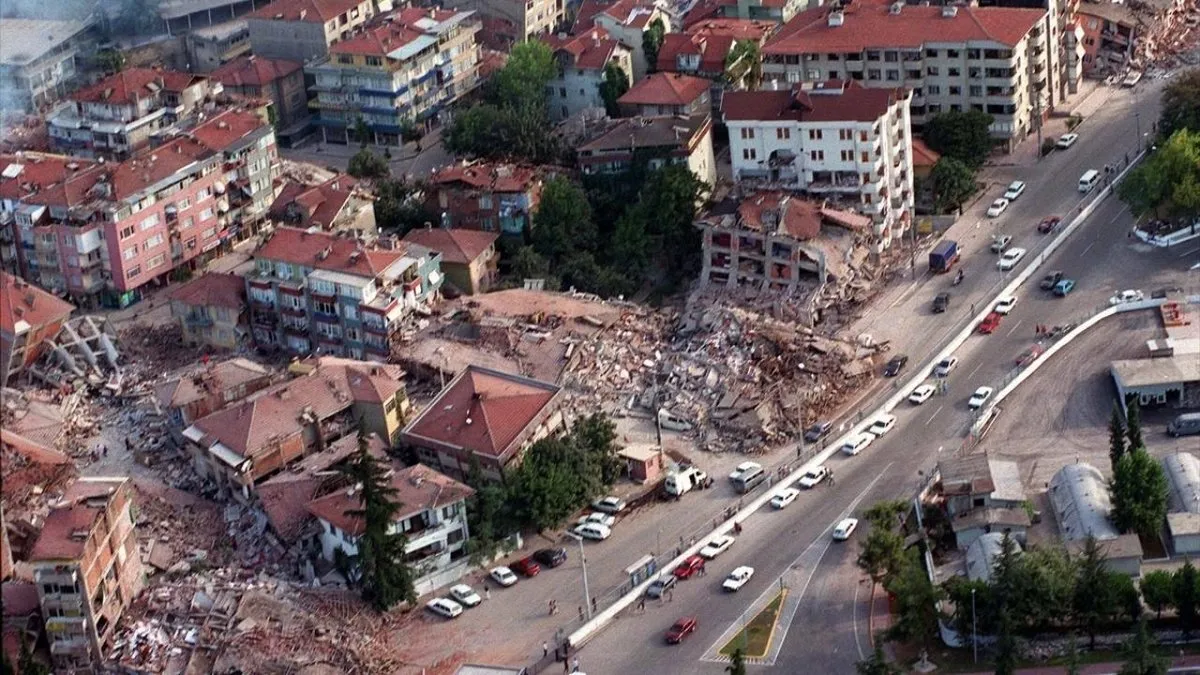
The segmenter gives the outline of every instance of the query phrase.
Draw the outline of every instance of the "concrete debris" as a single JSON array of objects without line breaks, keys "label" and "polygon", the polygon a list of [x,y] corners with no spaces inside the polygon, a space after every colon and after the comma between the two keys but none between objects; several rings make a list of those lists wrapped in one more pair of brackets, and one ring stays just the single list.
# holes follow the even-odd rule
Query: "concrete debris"
[{"label": "concrete debris", "polygon": [[85,315],[74,318],[63,324],[56,336],[48,342],[50,349],[30,369],[30,373],[40,381],[55,387],[70,385],[77,387],[107,388],[116,393],[120,392],[123,377],[120,365],[120,355],[116,347],[117,336],[105,317]]}]

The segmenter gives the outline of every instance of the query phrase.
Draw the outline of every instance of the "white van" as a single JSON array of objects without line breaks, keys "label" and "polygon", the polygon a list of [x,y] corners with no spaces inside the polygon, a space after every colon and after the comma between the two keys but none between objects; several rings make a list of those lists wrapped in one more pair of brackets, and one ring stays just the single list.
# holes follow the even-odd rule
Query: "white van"
[{"label": "white van", "polygon": [[1170,422],[1167,428],[1167,433],[1174,437],[1200,434],[1200,413],[1186,413],[1178,416]]},{"label": "white van", "polygon": [[749,492],[766,480],[767,475],[761,467],[756,466],[741,474],[738,478],[733,481],[735,489],[739,494],[744,494]]},{"label": "white van", "polygon": [[1078,187],[1079,192],[1086,193],[1091,191],[1096,185],[1099,182],[1100,174],[1097,170],[1091,169],[1083,174],[1079,180]]}]

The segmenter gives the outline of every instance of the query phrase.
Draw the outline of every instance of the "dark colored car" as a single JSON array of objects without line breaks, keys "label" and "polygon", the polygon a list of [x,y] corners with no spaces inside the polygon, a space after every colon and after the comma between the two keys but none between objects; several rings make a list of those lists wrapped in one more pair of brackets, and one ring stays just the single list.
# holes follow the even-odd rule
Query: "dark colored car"
[{"label": "dark colored car", "polygon": [[705,565],[705,560],[697,555],[692,555],[675,568],[673,575],[677,578],[683,580],[687,579],[698,573]]},{"label": "dark colored car", "polygon": [[509,566],[511,570],[526,577],[533,577],[540,573],[541,569],[540,565],[535,561],[533,557],[527,557]]},{"label": "dark colored car", "polygon": [[950,293],[940,293],[935,296],[932,307],[932,311],[935,313],[943,313],[948,309],[950,302]]},{"label": "dark colored car", "polygon": [[833,427],[833,422],[820,422],[811,426],[804,434],[804,440],[810,443],[814,443],[829,435]]},{"label": "dark colored car", "polygon": [[673,575],[669,575],[658,578],[647,587],[646,594],[647,597],[655,599],[661,598],[665,593],[673,588],[677,582],[677,578]]},{"label": "dark colored car", "polygon": [[1062,221],[1061,217],[1055,216],[1050,216],[1040,221],[1037,228],[1040,233],[1046,234],[1054,231]]},{"label": "dark colored car", "polygon": [[567,552],[565,548],[554,548],[552,549],[540,549],[533,554],[533,559],[542,565],[549,568],[555,568],[565,563],[567,559]]},{"label": "dark colored car", "polygon": [[697,619],[693,617],[686,617],[678,620],[666,633],[665,639],[667,643],[674,644],[679,644],[690,634],[695,631],[698,625]]},{"label": "dark colored car", "polygon": [[978,332],[982,334],[991,334],[998,328],[1002,319],[1002,314],[993,311],[988,314],[978,327]]},{"label": "dark colored car", "polygon": [[908,361],[908,357],[905,355],[897,355],[888,361],[883,372],[885,377],[895,377],[901,372]]},{"label": "dark colored car", "polygon": [[1064,278],[1064,273],[1061,271],[1053,271],[1044,276],[1039,285],[1041,289],[1049,291],[1054,289],[1055,285]]}]

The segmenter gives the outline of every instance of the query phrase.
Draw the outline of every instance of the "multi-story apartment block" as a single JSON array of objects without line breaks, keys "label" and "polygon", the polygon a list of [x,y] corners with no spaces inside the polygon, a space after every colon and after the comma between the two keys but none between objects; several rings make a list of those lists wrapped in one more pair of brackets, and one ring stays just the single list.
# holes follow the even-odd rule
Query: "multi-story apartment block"
[{"label": "multi-story apartment block", "polygon": [[263,390],[243,402],[222,409],[196,421],[182,432],[198,474],[215,483],[222,494],[244,501],[252,499],[256,485],[305,458],[327,451],[337,441],[360,433],[377,434],[391,444],[397,440],[410,406],[402,379],[404,374],[399,366],[335,358],[325,356],[292,365],[293,378]]},{"label": "multi-story apartment block", "polygon": [[73,88],[79,75],[78,62],[92,42],[88,25],[79,21],[32,20],[6,17],[0,24],[0,110],[33,112],[44,110]]},{"label": "multi-story apartment block", "polygon": [[426,209],[438,215],[442,228],[461,228],[500,232],[509,235],[522,235],[532,224],[532,218],[538,207],[543,186],[542,178],[536,169],[517,165],[486,163],[465,163],[443,167],[436,171],[428,181],[426,191]]},{"label": "multi-story apartment block", "polygon": [[317,111],[316,124],[321,126],[326,141],[348,142],[358,120],[362,119],[371,130],[373,143],[399,146],[404,126],[424,122],[479,85],[479,48],[475,40],[481,25],[472,12],[409,8],[395,13],[380,24],[330,47],[330,55],[306,70],[315,77],[316,100],[309,105]]},{"label": "multi-story apartment block", "polygon": [[47,515],[30,557],[53,660],[56,672],[99,672],[112,641],[117,623],[145,584],[135,529],[133,484],[128,477],[81,477],[67,489],[63,497]]},{"label": "multi-story apartment block", "polygon": [[689,25],[683,32],[667,34],[657,55],[657,70],[664,72],[673,72],[694,75],[714,80],[734,74],[738,81],[728,83],[734,88],[743,88],[750,64],[729,63],[729,56],[738,42],[750,41],[762,47],[770,36],[778,29],[778,24],[771,21],[719,18],[710,18]]},{"label": "multi-story apartment block", "polygon": [[327,56],[331,45],[348,39],[373,18],[394,9],[392,0],[277,0],[245,16],[249,30],[252,52],[260,57],[296,61],[304,63]]},{"label": "multi-story apartment block", "polygon": [[474,11],[491,20],[491,24],[499,28],[504,34],[498,42],[511,44],[536,39],[540,36],[548,35],[562,28],[565,24],[566,14],[564,0],[448,0],[441,5],[449,9],[464,11]]},{"label": "multi-story apartment block", "polygon": [[399,329],[400,320],[412,310],[436,298],[443,279],[438,254],[417,245],[402,246],[390,239],[381,241],[392,248],[364,245],[355,239],[318,231],[283,227],[277,228],[255,254],[256,269],[246,277],[254,340],[260,347],[279,348],[295,354],[325,353],[384,362],[390,355],[391,339]]},{"label": "multi-story apartment block", "polygon": [[229,61],[249,54],[251,47],[247,23],[243,20],[235,20],[195,29],[188,32],[184,38],[190,70],[197,73],[210,73]]},{"label": "multi-story apartment block", "polygon": [[10,378],[20,374],[26,367],[34,363],[48,348],[47,341],[53,339],[74,310],[74,306],[16,276],[0,269],[0,387],[6,386]]},{"label": "multi-story apartment block", "polygon": [[618,0],[612,4],[593,7],[590,24],[583,24],[586,16],[582,8],[576,21],[574,33],[581,35],[585,34],[595,27],[603,29],[609,38],[614,39],[631,49],[632,82],[640,81],[647,73],[649,69],[643,38],[646,31],[656,22],[660,22],[665,32],[669,33],[672,29],[671,17],[660,5],[643,0]]},{"label": "multi-story apartment block", "polygon": [[170,297],[171,316],[179,323],[184,343],[190,345],[202,345],[218,349],[234,349],[248,341],[248,323],[244,280],[235,274],[210,272],[193,279],[171,292]]},{"label": "multi-story apartment block", "polygon": [[309,114],[302,62],[263,58],[256,55],[238,57],[225,63],[211,73],[211,78],[221,83],[226,92],[254,98],[264,98],[272,101],[276,117],[276,126],[281,129],[289,127],[306,119]]},{"label": "multi-story apartment block", "polygon": [[603,29],[594,28],[579,36],[555,35],[546,36],[541,39],[552,49],[558,70],[558,75],[547,83],[549,113],[553,122],[560,122],[587,110],[605,109],[605,104],[600,90],[607,77],[606,67],[611,63],[625,74],[632,83],[631,51],[615,39],[611,39]]},{"label": "multi-story apartment block", "polygon": [[854,209],[871,217],[880,243],[884,247],[912,221],[914,199],[909,92],[902,90],[868,89],[854,82],[835,82],[798,84],[792,89],[726,93],[723,106],[730,137],[731,161],[735,180],[806,192]]},{"label": "multi-story apartment block", "polygon": [[27,280],[71,296],[77,305],[94,306],[99,302],[120,307],[137,300],[147,284],[164,282],[174,268],[194,268],[214,255],[218,246],[254,232],[270,202],[277,149],[271,127],[253,113],[239,109],[226,110],[157,147],[143,151],[120,163],[94,163],[84,159],[34,153],[0,156],[0,232],[7,227],[16,246],[18,269]]},{"label": "multi-story apartment block", "polygon": [[90,158],[123,159],[151,144],[152,136],[197,109],[208,94],[220,91],[219,83],[215,89],[207,77],[186,73],[145,68],[128,68],[68,96],[73,105],[66,107],[47,120],[47,130],[52,148],[59,152]]},{"label": "multi-story apartment block", "polygon": [[710,90],[713,84],[710,80],[671,72],[658,72],[648,76],[631,87],[618,101],[623,114],[631,116],[650,116],[703,115],[712,113],[711,94]]},{"label": "multi-story apartment block", "polygon": [[1036,127],[1036,116],[1050,113],[1049,70],[1049,22],[1047,10],[998,7],[891,5],[875,0],[863,3],[820,7],[798,14],[763,47],[763,77],[789,83],[853,80],[871,88],[895,89],[903,87],[912,91],[911,115],[915,126],[942,112],[980,110],[994,117],[991,132],[996,141],[1010,149]]},{"label": "multi-story apartment block", "polygon": [[1001,7],[1024,8],[1031,7],[1046,8],[1048,15],[1048,37],[1046,41],[1048,77],[1046,88],[1047,103],[1051,108],[1062,104],[1069,94],[1077,92],[1085,69],[1084,61],[1085,47],[1078,25],[1077,13],[1082,5],[1078,0],[1004,0],[981,0],[978,4],[982,7]]},{"label": "multi-story apartment block", "polygon": [[706,114],[687,117],[677,116],[623,118],[610,125],[597,136],[579,147],[577,161],[583,174],[619,173],[626,171],[636,162],[644,162],[648,168],[657,168],[669,163],[683,165],[710,187],[716,183],[716,170],[712,139],[712,118]]},{"label": "multi-story apartment block", "polygon": [[358,181],[347,175],[338,174],[321,184],[311,186],[288,180],[271,204],[268,214],[275,221],[303,229],[318,227],[327,231],[353,226],[362,209],[374,208],[370,199],[356,192]]}]

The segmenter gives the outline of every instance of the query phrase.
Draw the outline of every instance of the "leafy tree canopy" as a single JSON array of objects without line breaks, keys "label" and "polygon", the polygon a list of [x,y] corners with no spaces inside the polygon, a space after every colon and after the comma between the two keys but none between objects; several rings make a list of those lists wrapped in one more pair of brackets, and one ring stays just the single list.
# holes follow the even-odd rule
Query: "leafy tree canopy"
[{"label": "leafy tree canopy", "polygon": [[357,178],[372,179],[378,179],[389,175],[390,169],[386,160],[364,147],[350,159],[348,166],[347,173]]},{"label": "leafy tree canopy", "polygon": [[935,165],[931,172],[930,179],[935,199],[935,207],[940,213],[957,208],[971,196],[976,191],[976,183],[974,174],[970,167],[961,161],[953,157],[943,156]]},{"label": "leafy tree canopy", "polygon": [[1169,137],[1181,129],[1187,129],[1193,132],[1200,132],[1200,68],[1191,68],[1176,76],[1164,89],[1162,96],[1162,107],[1159,123],[1159,132],[1162,137]]},{"label": "leafy tree canopy", "polygon": [[402,236],[410,230],[428,225],[439,226],[439,216],[428,211],[422,201],[423,190],[421,186],[397,179],[382,179],[376,185],[376,199],[374,205],[375,216],[377,225],[380,230]]},{"label": "leafy tree canopy", "polygon": [[1194,131],[1184,128],[1176,131],[1152,154],[1127,174],[1117,187],[1118,197],[1127,204],[1134,213],[1139,216],[1149,213],[1160,214],[1164,208],[1170,213],[1185,216],[1200,215],[1200,131]]},{"label": "leafy tree canopy", "polygon": [[606,113],[611,117],[620,117],[620,108],[617,100],[628,91],[630,87],[629,77],[623,69],[611,60],[605,67],[603,81],[600,86],[600,93],[605,105]]},{"label": "leafy tree canopy", "polygon": [[655,18],[643,33],[643,50],[645,54],[647,62],[647,71],[651,73],[657,72],[657,60],[666,32],[666,28],[661,18]]},{"label": "leafy tree canopy", "polygon": [[924,127],[923,136],[928,146],[943,156],[958,160],[973,170],[982,166],[994,144],[990,134],[990,127],[994,120],[992,116],[976,110],[961,112],[951,111],[938,114],[929,120]]},{"label": "leafy tree canopy", "polygon": [[1161,528],[1167,514],[1169,489],[1166,477],[1161,465],[1141,447],[1125,453],[1118,461],[1110,484],[1112,503],[1112,520],[1119,529],[1126,532],[1136,532],[1145,536],[1155,536]]}]

